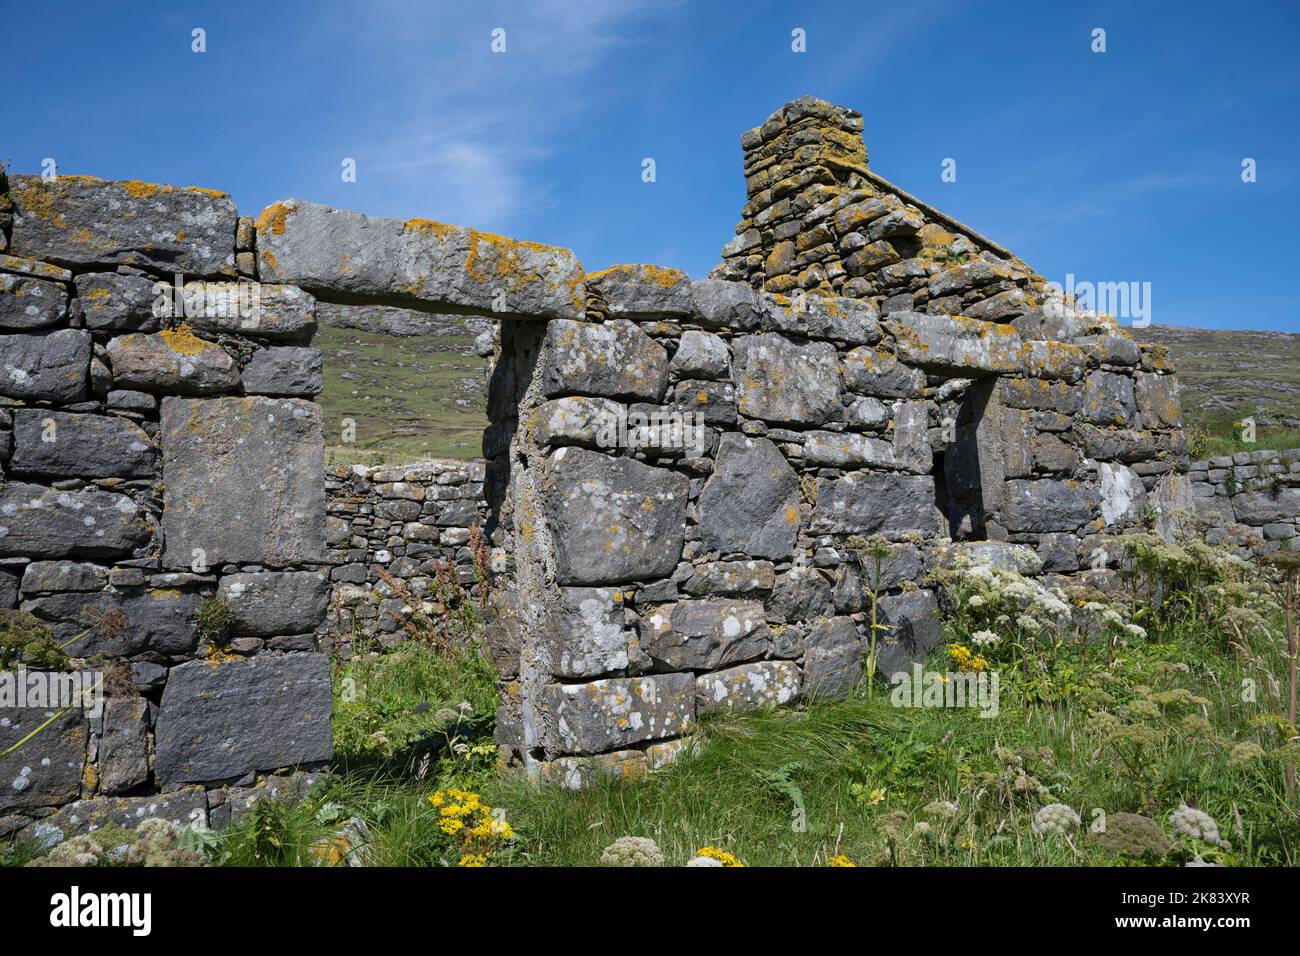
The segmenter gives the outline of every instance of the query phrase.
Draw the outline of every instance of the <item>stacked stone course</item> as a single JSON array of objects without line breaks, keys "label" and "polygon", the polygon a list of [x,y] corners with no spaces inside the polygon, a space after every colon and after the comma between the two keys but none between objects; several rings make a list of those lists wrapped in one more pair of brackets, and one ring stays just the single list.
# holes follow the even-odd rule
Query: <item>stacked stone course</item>
[{"label": "stacked stone course", "polygon": [[1285,451],[1261,450],[1214,457],[1191,463],[1189,475],[1198,512],[1215,526],[1208,534],[1211,541],[1246,542],[1253,553],[1261,555],[1283,548],[1300,549],[1300,448]]},{"label": "stacked stone course", "polygon": [[[426,601],[434,595],[440,570],[450,576],[475,601],[494,565],[500,567],[505,555],[490,555],[486,546],[489,511],[484,492],[485,461],[432,460],[399,466],[338,466],[327,473],[326,542],[330,549],[331,601],[324,628],[333,649],[346,655],[359,643],[375,642],[382,645],[407,636],[402,623],[411,613],[408,604],[381,578],[381,569],[404,583],[413,597]],[[475,526],[483,533],[483,553],[476,556],[471,543]]]},{"label": "stacked stone course", "polygon": [[[6,181],[0,254],[0,609],[27,611],[47,625],[80,667],[114,673],[102,716],[71,709],[0,761],[0,834],[40,821],[40,839],[131,815],[165,789],[160,812],[184,823],[221,819],[267,770],[320,764],[331,756],[329,666],[314,635],[326,605],[321,413],[312,399],[321,387],[320,355],[308,345],[315,328],[313,297],[292,284],[262,285],[258,313],[240,311],[240,279],[254,279],[253,225],[223,192],[78,177],[15,176]],[[60,710],[53,707],[0,707],[0,750],[7,750]],[[225,597],[233,621],[215,645],[201,636],[196,617],[202,598]],[[175,302],[179,272],[184,315]]]}]

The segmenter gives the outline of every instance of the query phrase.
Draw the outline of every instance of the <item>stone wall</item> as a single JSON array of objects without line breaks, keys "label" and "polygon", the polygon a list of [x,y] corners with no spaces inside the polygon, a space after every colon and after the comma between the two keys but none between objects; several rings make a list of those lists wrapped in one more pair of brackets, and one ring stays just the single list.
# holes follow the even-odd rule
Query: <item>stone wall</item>
[{"label": "stone wall", "polygon": [[1210,532],[1210,539],[1245,543],[1255,554],[1265,554],[1283,547],[1300,549],[1300,448],[1287,451],[1259,450],[1192,462],[1189,475],[1198,512],[1215,526]]},{"label": "stone wall", "polygon": [[[326,542],[329,548],[331,599],[323,630],[331,648],[346,654],[354,644],[374,642],[381,646],[406,635],[403,623],[411,609],[381,577],[381,570],[402,581],[412,596],[424,600],[435,598],[441,575],[454,582],[472,598],[477,598],[493,564],[500,566],[504,555],[492,555],[487,544],[489,509],[484,495],[485,461],[433,460],[406,465],[369,468],[362,466],[338,466],[326,474],[327,505]],[[473,545],[476,528],[483,533],[478,555]]]},{"label": "stone wall", "polygon": [[[80,179],[18,179],[4,271],[4,480],[7,597],[68,632],[70,611],[92,600],[133,601],[131,638],[111,647],[154,678],[140,687],[158,731],[146,775],[124,789],[204,783],[212,794],[253,772],[328,757],[328,679],[317,645],[395,634],[401,612],[378,568],[426,590],[446,560],[478,583],[468,530],[480,522],[492,555],[489,644],[503,678],[498,740],[537,776],[579,786],[599,772],[630,774],[669,762],[700,715],[848,692],[861,678],[867,625],[854,537],[880,533],[890,544],[881,609],[890,628],[882,670],[923,658],[940,639],[936,594],[924,585],[925,570],[961,550],[1033,552],[1046,574],[1079,574],[1103,539],[1193,506],[1175,377],[1165,349],[1135,342],[1109,318],[1077,311],[1019,259],[868,171],[859,114],[807,98],[790,104],[743,138],[750,203],[714,277],[695,281],[670,268],[623,264],[588,275],[570,251],[421,219],[383,219],[290,199],[243,220],[222,193]],[[319,366],[307,345],[317,300],[344,309],[387,309],[493,318],[484,463],[323,472],[319,415],[308,397],[319,388]],[[209,280],[258,279],[259,323],[144,315],[143,288],[175,269]],[[65,727],[64,786],[16,809],[41,810],[104,787],[83,771],[97,761],[96,727]],[[191,612],[206,592],[225,594],[237,613],[236,640],[213,652],[199,645]],[[38,450],[31,420],[71,415],[75,445]],[[95,431],[120,436],[112,453],[96,454]],[[299,683],[323,703],[303,717]],[[174,604],[167,628],[149,623]]]},{"label": "stone wall", "polygon": [[[143,794],[165,789],[183,818],[202,818],[225,805],[227,783],[253,787],[260,772],[322,763],[331,756],[329,662],[318,650],[315,632],[328,600],[321,426],[319,357],[309,345],[315,326],[313,297],[292,283],[253,285],[255,229],[224,192],[72,177],[14,176],[6,184],[0,250],[0,616],[30,611],[72,655],[72,666],[105,673],[110,696],[100,716],[51,706],[0,707],[0,751],[56,719],[0,761],[0,832],[11,832],[36,817],[63,823],[131,812]],[[232,617],[226,628],[200,629],[200,603],[216,594],[224,598]],[[1,624],[12,637],[15,618]]]}]

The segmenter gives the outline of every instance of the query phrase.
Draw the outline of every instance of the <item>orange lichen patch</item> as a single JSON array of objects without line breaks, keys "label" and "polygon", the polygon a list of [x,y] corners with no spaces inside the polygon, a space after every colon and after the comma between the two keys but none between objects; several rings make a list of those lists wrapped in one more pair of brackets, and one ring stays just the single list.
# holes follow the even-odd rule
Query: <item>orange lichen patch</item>
[{"label": "orange lichen patch", "polygon": [[262,236],[269,234],[280,235],[284,234],[287,217],[296,210],[282,202],[275,202],[261,211],[255,221],[255,227],[258,234]]},{"label": "orange lichen patch", "polygon": [[196,336],[188,324],[183,324],[171,329],[165,329],[160,333],[170,350],[177,354],[189,356],[197,355],[212,347],[210,343]]},{"label": "orange lichen patch", "polygon": [[184,230],[181,230],[176,233],[176,241],[184,241],[186,235]]},{"label": "orange lichen patch", "polygon": [[277,268],[278,263],[273,253],[269,250],[262,250],[261,255],[264,261],[273,269]]},{"label": "orange lichen patch", "polygon": [[13,185],[13,191],[24,214],[52,222],[58,228],[67,229],[67,224],[55,207],[54,189],[48,183],[29,181]]},{"label": "orange lichen patch", "polygon": [[107,299],[111,297],[111,292],[105,288],[93,288],[87,290],[79,296],[84,300],[89,301],[98,301]]},{"label": "orange lichen patch", "polygon": [[495,270],[496,278],[504,280],[514,288],[540,280],[540,276],[532,269],[525,265],[525,250],[548,256],[552,256],[556,248],[540,243],[512,239],[492,233],[468,229],[469,245],[465,268],[468,275],[479,282],[486,282],[491,278],[483,269],[481,261],[484,257],[481,250],[482,246],[488,246],[495,259]]},{"label": "orange lichen patch", "polygon": [[152,184],[136,180],[128,180],[118,184],[131,196],[138,199],[147,198],[152,198],[158,195],[170,193],[175,191],[175,187],[167,185]]},{"label": "orange lichen patch", "polygon": [[229,194],[223,191],[206,187],[192,186],[185,187],[186,191],[198,193],[216,198],[228,198]]},{"label": "orange lichen patch", "polygon": [[407,233],[414,233],[433,236],[440,241],[447,239],[456,232],[457,227],[445,223],[423,218],[412,218],[405,221],[403,225],[403,231]]},{"label": "orange lichen patch", "polygon": [[664,288],[671,288],[683,282],[689,281],[689,277],[681,271],[674,269],[645,264],[618,264],[588,275],[589,279],[598,280],[602,277],[615,273],[631,275],[636,275]]},{"label": "orange lichen patch", "polygon": [[799,516],[798,509],[792,505],[787,505],[785,511],[785,518],[788,524],[794,524],[798,522]]}]

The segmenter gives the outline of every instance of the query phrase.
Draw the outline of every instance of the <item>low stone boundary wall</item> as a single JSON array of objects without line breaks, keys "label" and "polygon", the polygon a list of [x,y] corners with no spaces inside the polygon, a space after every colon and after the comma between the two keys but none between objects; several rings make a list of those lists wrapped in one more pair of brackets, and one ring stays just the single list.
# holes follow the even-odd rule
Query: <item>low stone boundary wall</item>
[{"label": "low stone boundary wall", "polygon": [[1241,539],[1244,534],[1258,537],[1249,543],[1254,554],[1265,554],[1286,546],[1300,551],[1300,448],[1285,451],[1261,450],[1214,457],[1191,463],[1189,474],[1198,512],[1218,526],[1210,532],[1211,540]]},{"label": "low stone boundary wall", "polygon": [[[439,585],[439,575],[446,576],[473,597],[478,596],[491,559],[486,541],[489,511],[484,495],[486,461],[431,460],[402,466],[338,466],[327,473],[326,538],[329,549],[331,598],[323,629],[326,644],[344,654],[356,643],[372,639],[383,645],[404,635],[402,621],[410,612],[407,604],[382,577],[381,570],[402,581],[414,598],[431,599]],[[474,540],[480,541],[477,555]]]}]

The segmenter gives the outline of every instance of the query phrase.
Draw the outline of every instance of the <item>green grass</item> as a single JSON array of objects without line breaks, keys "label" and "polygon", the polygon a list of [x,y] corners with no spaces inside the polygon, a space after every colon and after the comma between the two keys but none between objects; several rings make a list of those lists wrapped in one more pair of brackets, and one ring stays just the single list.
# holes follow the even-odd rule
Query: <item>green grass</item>
[{"label": "green grass", "polygon": [[[368,860],[375,865],[437,865],[449,859],[428,794],[451,785],[473,790],[504,813],[518,836],[495,862],[508,865],[591,866],[604,848],[625,834],[655,838],[669,863],[680,865],[705,844],[722,847],[750,865],[815,866],[840,853],[863,865],[1120,865],[1126,862],[1077,833],[1072,842],[1031,833],[1033,812],[1050,801],[1069,803],[1089,824],[1095,810],[1139,812],[1162,821],[1182,802],[1191,802],[1215,818],[1234,847],[1222,858],[1241,865],[1294,865],[1300,861],[1300,802],[1286,808],[1280,762],[1271,756],[1234,764],[1230,748],[1248,739],[1274,750],[1274,731],[1261,718],[1281,707],[1263,689],[1258,704],[1241,701],[1243,678],[1266,684],[1260,665],[1280,674],[1278,647],[1255,647],[1260,663],[1247,665],[1209,639],[1189,631],[1176,642],[1129,647],[1108,671],[1123,676],[1111,689],[1119,696],[1138,685],[1160,690],[1184,688],[1205,698],[1210,733],[1175,733],[1152,754],[1140,780],[1102,748],[1088,721],[1089,706],[1082,694],[1053,705],[1024,702],[1014,682],[1003,684],[1000,716],[981,719],[977,711],[896,708],[884,694],[704,720],[696,753],[641,781],[607,781],[579,794],[529,782],[518,770],[503,773],[495,765],[485,725],[460,737],[423,768],[368,763],[365,735],[373,725],[424,733],[408,720],[415,701],[454,705],[459,699],[482,700],[491,692],[490,674],[476,665],[453,668],[412,644],[390,668],[380,660],[350,665],[349,673],[366,678],[373,715],[346,708],[335,717],[342,758],[340,772],[300,803],[272,811],[272,821],[248,818],[225,834],[220,852],[226,864],[301,864],[309,845],[330,835],[344,816],[364,819],[372,836]],[[1044,794],[1017,791],[1015,781],[1021,770],[1048,789]],[[926,810],[935,801],[952,801],[959,809],[950,820]],[[906,815],[892,840],[890,813]],[[268,829],[277,833],[278,847],[258,839]]]},{"label": "green grass", "polygon": [[1219,456],[1229,456],[1241,451],[1249,452],[1261,450],[1285,451],[1300,448],[1300,429],[1272,426],[1257,427],[1254,442],[1243,441],[1239,423],[1250,411],[1238,416],[1220,416],[1203,420],[1189,422],[1189,450],[1195,460]]},{"label": "green grass", "polygon": [[[483,387],[485,360],[468,352],[473,336],[398,336],[321,325],[313,342],[323,355],[324,387],[319,399],[324,412],[327,463],[394,464],[429,458],[470,459],[481,455],[481,435],[487,423]],[[356,422],[354,443],[343,443],[344,418]]]},{"label": "green grass", "polygon": [[362,654],[339,667],[333,682],[334,694],[333,729],[337,762],[343,767],[391,761],[422,742],[453,734],[490,734],[497,710],[496,672],[478,644],[471,644],[452,658],[422,642],[411,641],[378,653]]}]

